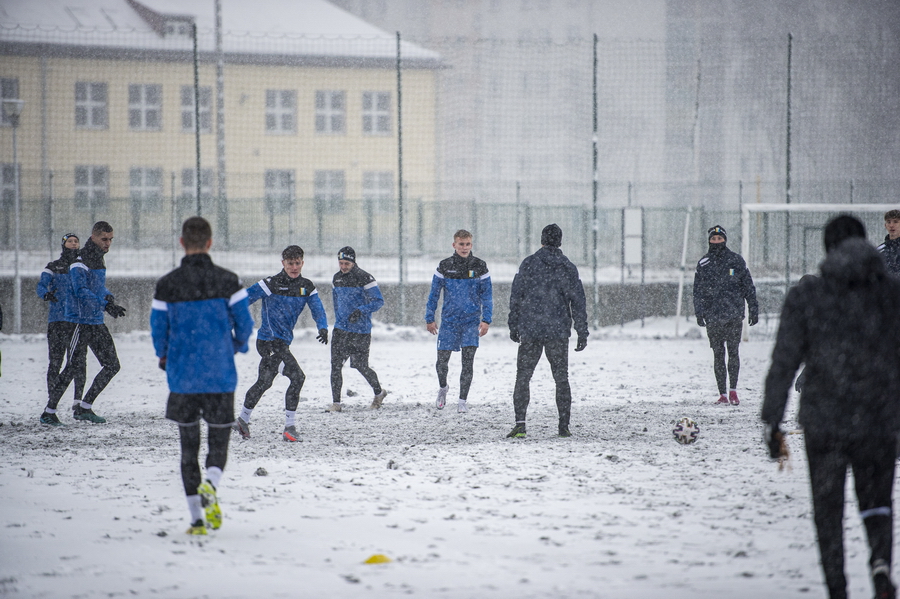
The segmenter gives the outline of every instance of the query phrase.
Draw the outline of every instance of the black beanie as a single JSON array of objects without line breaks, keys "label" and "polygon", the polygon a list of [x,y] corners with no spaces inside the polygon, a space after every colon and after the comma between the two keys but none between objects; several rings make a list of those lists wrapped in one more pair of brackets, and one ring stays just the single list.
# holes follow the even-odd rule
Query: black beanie
[{"label": "black beanie", "polygon": [[80,240],[80,239],[76,234],[72,233],[66,233],[62,238],[61,242],[61,246],[65,249],[65,245],[68,240],[68,239],[73,237]]},{"label": "black beanie", "polygon": [[826,226],[824,232],[824,244],[827,253],[839,245],[840,243],[849,238],[855,237],[866,238],[866,232],[863,223],[853,216],[847,215],[840,215],[831,220]]},{"label": "black beanie", "polygon": [[561,246],[562,236],[562,230],[558,225],[554,223],[543,228],[541,235],[541,245],[546,246],[559,248]]},{"label": "black beanie", "polygon": [[722,226],[716,225],[708,230],[708,240],[715,235],[719,235],[723,237],[727,244],[727,235],[726,231]]},{"label": "black beanie", "polygon": [[345,246],[339,250],[338,255],[338,260],[344,260],[356,263],[356,257],[355,252],[353,248],[349,246]]}]

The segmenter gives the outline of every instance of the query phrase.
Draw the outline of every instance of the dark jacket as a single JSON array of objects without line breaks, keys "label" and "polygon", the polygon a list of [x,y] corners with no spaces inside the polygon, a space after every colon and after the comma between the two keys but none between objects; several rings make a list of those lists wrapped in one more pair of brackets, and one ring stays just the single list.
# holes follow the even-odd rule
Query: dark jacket
[{"label": "dark jacket", "polygon": [[892,240],[886,234],[884,242],[876,248],[881,253],[889,271],[895,275],[900,277],[900,238]]},{"label": "dark jacket", "polygon": [[587,338],[589,334],[587,321],[585,292],[575,265],[557,248],[545,246],[523,260],[512,284],[509,307],[508,325],[511,332],[517,334],[521,341],[545,341],[569,338],[573,324],[579,338]]},{"label": "dark jacket", "polygon": [[900,286],[900,279],[887,275],[885,265],[875,248],[863,239],[853,238],[847,240],[828,253],[821,266],[821,277],[803,281],[789,291],[784,304],[770,369],[766,379],[762,419],[769,424],[778,424],[782,420],[792,380],[799,364],[806,363],[805,380],[800,399],[799,422],[809,434],[847,439],[892,436],[900,430]]},{"label": "dark jacket", "polygon": [[749,271],[743,258],[720,243],[721,247],[706,253],[697,264],[693,288],[693,296],[694,310],[697,317],[702,317],[708,323],[723,323],[743,320],[745,301],[748,307],[751,317],[758,317],[759,310],[755,288]]}]

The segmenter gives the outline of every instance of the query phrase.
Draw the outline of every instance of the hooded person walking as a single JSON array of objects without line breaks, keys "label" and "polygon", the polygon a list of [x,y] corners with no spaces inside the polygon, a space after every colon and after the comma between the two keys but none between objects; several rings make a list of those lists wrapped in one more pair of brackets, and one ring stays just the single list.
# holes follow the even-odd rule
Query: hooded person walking
[{"label": "hooded person walking", "polygon": [[866,529],[870,550],[870,568],[876,599],[894,599],[895,591],[890,576],[892,557],[892,493],[900,427],[900,304],[900,279],[890,276],[880,255],[865,238],[865,229],[858,219],[844,214],[827,223],[824,234],[826,253],[819,277],[803,278],[786,296],[767,380],[761,417],[766,426],[766,440],[772,458],[787,457],[780,427],[793,378],[801,362],[806,364],[798,417],[804,432],[820,558],[830,599],[847,598],[843,543],[843,520],[846,467],[852,467],[860,515]]},{"label": "hooded person walking", "polygon": [[515,386],[513,397],[516,423],[508,438],[526,438],[526,413],[530,398],[530,381],[541,355],[546,352],[556,386],[556,400],[559,416],[558,432],[560,437],[570,437],[571,388],[568,379],[568,346],[573,324],[577,334],[576,352],[584,350],[587,344],[588,332],[585,292],[576,267],[561,251],[562,231],[557,224],[549,224],[542,230],[541,248],[522,262],[512,284],[509,306],[508,324],[512,341],[519,343]]}]

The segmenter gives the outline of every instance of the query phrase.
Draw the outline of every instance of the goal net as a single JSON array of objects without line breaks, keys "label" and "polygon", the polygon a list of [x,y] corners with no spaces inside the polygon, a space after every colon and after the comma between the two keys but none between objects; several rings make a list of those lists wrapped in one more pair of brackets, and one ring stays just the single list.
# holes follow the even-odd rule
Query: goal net
[{"label": "goal net", "polygon": [[869,241],[878,245],[885,235],[883,214],[896,206],[889,204],[803,204],[745,203],[742,207],[741,252],[753,274],[754,280],[783,280],[786,287],[807,273],[815,273],[824,256],[823,229],[830,219],[841,214],[852,214],[864,223]]}]

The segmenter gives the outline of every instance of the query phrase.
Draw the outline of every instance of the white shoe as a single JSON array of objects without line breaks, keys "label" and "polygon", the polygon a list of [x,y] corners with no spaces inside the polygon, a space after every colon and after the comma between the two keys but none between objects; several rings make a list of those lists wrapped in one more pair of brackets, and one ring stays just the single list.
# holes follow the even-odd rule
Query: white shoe
[{"label": "white shoe", "polygon": [[386,390],[382,389],[382,390],[379,394],[375,395],[371,404],[370,407],[371,410],[379,409],[382,407],[382,403],[387,394]]},{"label": "white shoe", "polygon": [[465,400],[461,400],[458,404],[458,413],[465,413],[468,411],[467,404]]},{"label": "white shoe", "polygon": [[446,397],[448,393],[449,389],[449,385],[439,388],[437,397],[436,404],[437,409],[443,409],[446,404]]}]

